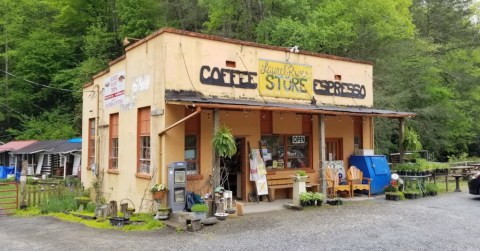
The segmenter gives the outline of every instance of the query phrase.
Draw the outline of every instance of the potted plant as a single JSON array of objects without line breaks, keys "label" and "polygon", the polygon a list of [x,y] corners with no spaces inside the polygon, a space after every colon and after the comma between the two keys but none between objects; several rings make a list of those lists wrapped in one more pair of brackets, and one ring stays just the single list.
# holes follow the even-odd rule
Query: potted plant
[{"label": "potted plant", "polygon": [[299,197],[300,203],[302,207],[306,207],[311,205],[312,197],[313,193],[309,192],[303,192],[299,194]]},{"label": "potted plant", "polygon": [[303,182],[301,181],[305,182],[308,177],[306,171],[304,170],[300,170],[296,171],[296,172],[294,176],[292,176],[293,180],[299,182]]},{"label": "potted plant", "polygon": [[213,184],[215,188],[221,186],[220,181],[220,158],[224,157],[225,158],[229,158],[235,155],[237,151],[236,143],[235,139],[230,130],[227,126],[223,125],[216,130],[214,134],[212,143],[215,155],[215,166],[213,172]]},{"label": "potted plant", "polygon": [[425,185],[425,189],[427,194],[431,196],[436,196],[438,191],[438,186],[437,188],[436,184],[433,183],[429,183]]},{"label": "potted plant", "polygon": [[201,203],[197,203],[199,204],[196,204],[191,207],[191,211],[194,212],[196,219],[205,219],[208,211],[209,209],[208,205]]},{"label": "potted plant", "polygon": [[394,195],[398,192],[398,185],[396,181],[392,180],[388,186],[386,186],[384,190],[385,194],[387,200],[392,200],[394,199]]},{"label": "potted plant", "polygon": [[150,191],[152,194],[152,198],[155,200],[159,200],[163,199],[164,196],[167,190],[167,187],[163,184],[159,183],[161,184],[156,184],[151,187]]},{"label": "potted plant", "polygon": [[325,197],[323,193],[316,192],[314,193],[313,194],[312,198],[315,202],[315,205],[320,206],[321,206]]}]

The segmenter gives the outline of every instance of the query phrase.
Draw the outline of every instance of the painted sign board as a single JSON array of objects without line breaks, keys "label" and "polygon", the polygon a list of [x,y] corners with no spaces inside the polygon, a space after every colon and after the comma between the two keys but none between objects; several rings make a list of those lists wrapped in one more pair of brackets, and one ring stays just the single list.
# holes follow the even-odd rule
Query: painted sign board
[{"label": "painted sign board", "polygon": [[103,92],[104,92],[104,108],[108,108],[123,104],[125,91],[125,71],[119,71],[106,79]]},{"label": "painted sign board", "polygon": [[258,86],[261,94],[265,96],[289,98],[294,99],[301,99],[310,100],[314,96],[313,89],[312,67],[308,65],[304,65],[273,61],[259,59]]}]

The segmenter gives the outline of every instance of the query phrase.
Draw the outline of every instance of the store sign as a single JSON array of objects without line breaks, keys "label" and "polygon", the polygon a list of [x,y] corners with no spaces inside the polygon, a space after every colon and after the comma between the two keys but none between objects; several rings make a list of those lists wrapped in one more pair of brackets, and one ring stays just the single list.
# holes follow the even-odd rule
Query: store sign
[{"label": "store sign", "polygon": [[252,72],[235,70],[226,68],[222,68],[206,66],[205,65],[200,68],[200,82],[203,84],[220,86],[229,87],[233,87],[247,89],[257,89],[257,85],[252,78],[258,74],[256,72]]},{"label": "store sign", "polygon": [[304,144],[306,143],[305,136],[301,136],[302,135],[298,136],[292,136],[292,143],[295,144]]},{"label": "store sign", "polygon": [[364,99],[366,95],[366,90],[364,85],[356,84],[325,80],[319,80],[315,79],[313,82],[315,94],[319,95],[334,96],[344,97],[351,98]]},{"label": "store sign", "polygon": [[119,71],[105,80],[104,91],[103,89],[104,95],[104,108],[108,108],[123,104],[125,91],[125,71]]},{"label": "store sign", "polygon": [[312,70],[311,66],[278,62],[275,61],[259,60],[259,74],[258,79],[259,89],[262,95],[273,97],[279,97],[297,99],[305,99],[310,100],[313,96],[313,86]]},{"label": "store sign", "polygon": [[313,79],[312,66],[273,61],[263,60],[259,60],[259,72],[244,71],[227,68],[212,67],[204,64],[200,69],[199,75],[200,83],[207,85],[211,85],[223,87],[232,87],[244,89],[258,89],[263,96],[297,99],[311,100],[316,95],[361,99],[365,99],[366,95],[366,85],[326,80]]}]

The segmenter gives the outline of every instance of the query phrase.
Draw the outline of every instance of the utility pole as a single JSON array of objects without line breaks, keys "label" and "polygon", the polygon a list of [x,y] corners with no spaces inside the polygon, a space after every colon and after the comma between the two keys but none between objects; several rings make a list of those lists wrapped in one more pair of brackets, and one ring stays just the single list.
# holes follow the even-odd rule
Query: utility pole
[{"label": "utility pole", "polygon": [[[5,99],[4,101],[7,107],[9,106],[8,101],[8,90],[9,92],[8,85],[8,63],[9,65],[8,58],[8,38],[7,29],[5,25],[4,29],[5,39],[5,84],[4,82],[5,88]],[[7,124],[7,128],[11,127],[10,126],[10,117],[8,114],[10,113],[5,113],[6,115]]]}]

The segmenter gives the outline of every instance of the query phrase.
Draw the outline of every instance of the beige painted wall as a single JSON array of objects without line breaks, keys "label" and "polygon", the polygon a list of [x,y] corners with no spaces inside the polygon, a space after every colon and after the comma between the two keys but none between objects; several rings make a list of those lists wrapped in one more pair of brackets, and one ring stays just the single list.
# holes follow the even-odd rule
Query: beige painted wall
[{"label": "beige painted wall", "polygon": [[[365,99],[357,99],[318,95],[314,95],[319,104],[362,106],[373,106],[372,65],[331,59],[271,50],[260,48],[209,40],[169,33],[165,33],[166,61],[170,63],[166,64],[166,89],[200,91],[207,96],[214,96],[224,98],[244,98],[262,101],[297,103],[309,104],[311,100],[301,100],[267,97],[261,97],[258,90],[235,88],[200,84],[200,70],[203,65],[214,67],[233,69],[259,73],[259,59],[311,66],[314,79],[327,80],[335,80],[335,75],[341,75],[343,83],[365,84],[366,94]],[[226,61],[232,61],[236,63],[236,68],[226,66]],[[252,79],[258,84],[258,75]]]}]

